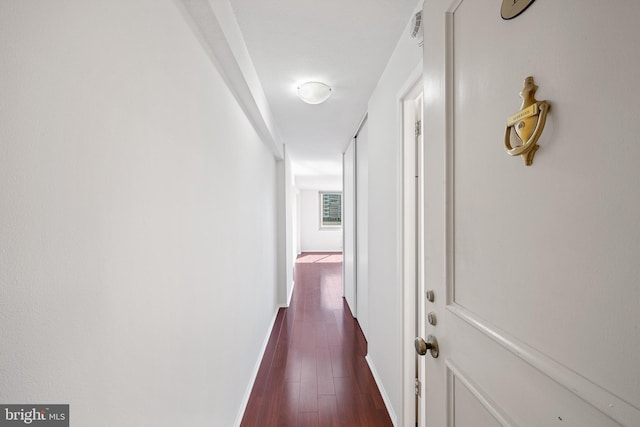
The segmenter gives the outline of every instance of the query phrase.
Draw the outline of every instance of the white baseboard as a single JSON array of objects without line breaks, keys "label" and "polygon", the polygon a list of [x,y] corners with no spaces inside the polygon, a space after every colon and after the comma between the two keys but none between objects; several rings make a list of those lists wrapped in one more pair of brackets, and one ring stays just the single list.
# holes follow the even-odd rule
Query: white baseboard
[{"label": "white baseboard", "polygon": [[368,353],[365,359],[368,364],[382,397],[386,408],[388,412],[394,427],[398,427],[398,419],[396,414],[392,406],[389,398],[383,386],[373,362]]},{"label": "white baseboard", "polygon": [[241,403],[238,414],[234,423],[234,427],[240,427],[252,390],[257,377],[258,372],[267,346],[272,333],[279,310],[278,306],[274,314],[269,328],[261,348],[248,385]]}]

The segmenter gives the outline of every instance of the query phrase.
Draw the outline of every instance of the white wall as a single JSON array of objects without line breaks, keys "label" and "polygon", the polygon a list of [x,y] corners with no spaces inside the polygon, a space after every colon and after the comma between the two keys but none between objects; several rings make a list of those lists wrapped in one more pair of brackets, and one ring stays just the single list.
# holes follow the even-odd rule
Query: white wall
[{"label": "white wall", "polygon": [[321,190],[300,190],[300,226],[301,252],[338,252],[342,251],[342,228],[334,229],[320,228],[320,191],[341,191],[340,189],[330,188],[324,188]]},{"label": "white wall", "polygon": [[356,303],[357,311],[356,315],[358,322],[365,337],[369,336],[369,247],[369,235],[371,231],[369,227],[369,153],[369,130],[367,117],[356,138],[356,203],[357,207],[356,216],[356,244],[357,248],[356,271],[357,282],[356,289]]},{"label": "white wall", "polygon": [[375,366],[382,386],[396,415],[402,414],[402,325],[402,270],[400,256],[401,219],[399,207],[402,203],[400,164],[402,152],[401,98],[414,71],[421,66],[421,51],[407,29],[403,32],[398,44],[370,100],[368,107],[368,187],[368,223],[369,237],[368,272],[369,312],[376,314],[368,318],[367,336],[370,362]]},{"label": "white wall", "polygon": [[172,0],[115,0],[111,1],[59,0],[0,2],[0,123],[0,343],[0,402],[70,403],[72,425],[100,426],[233,426],[277,304],[276,263],[276,164],[271,151],[259,138]]}]

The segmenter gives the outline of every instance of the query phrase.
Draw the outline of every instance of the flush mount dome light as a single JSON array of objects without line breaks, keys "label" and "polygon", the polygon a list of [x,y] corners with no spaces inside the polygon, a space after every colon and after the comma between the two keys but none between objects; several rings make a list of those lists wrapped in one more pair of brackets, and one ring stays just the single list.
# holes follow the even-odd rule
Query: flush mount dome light
[{"label": "flush mount dome light", "polygon": [[327,85],[323,83],[319,82],[307,82],[300,85],[297,89],[299,98],[307,103],[312,104],[319,104],[325,101],[330,97],[332,89]]}]

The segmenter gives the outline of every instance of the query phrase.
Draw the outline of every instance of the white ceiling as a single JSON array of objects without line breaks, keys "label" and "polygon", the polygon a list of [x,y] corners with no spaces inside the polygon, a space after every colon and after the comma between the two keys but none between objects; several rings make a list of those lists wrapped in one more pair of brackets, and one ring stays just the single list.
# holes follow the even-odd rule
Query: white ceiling
[{"label": "white ceiling", "polygon": [[[307,176],[337,176],[341,174],[342,154],[365,112],[368,100],[397,43],[419,5],[417,0],[232,0],[231,4],[248,50],[262,85],[276,124],[293,164],[294,173],[301,178]],[[296,85],[306,81],[320,81],[332,86],[332,97],[321,105],[307,105],[296,96]]]}]

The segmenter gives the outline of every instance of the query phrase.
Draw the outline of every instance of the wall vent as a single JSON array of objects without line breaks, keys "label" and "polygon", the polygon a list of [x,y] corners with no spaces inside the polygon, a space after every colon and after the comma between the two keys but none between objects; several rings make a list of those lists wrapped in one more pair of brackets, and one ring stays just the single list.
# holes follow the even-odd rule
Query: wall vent
[{"label": "wall vent", "polygon": [[414,14],[411,24],[411,37],[416,39],[418,46],[422,47],[424,42],[423,31],[422,15],[422,11],[418,11],[418,12]]}]

